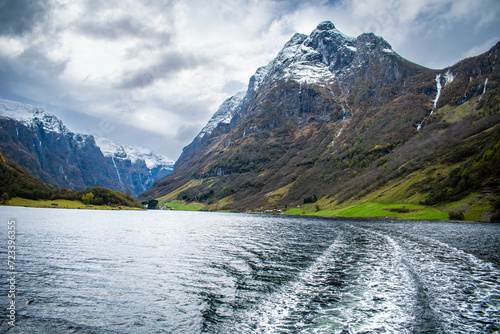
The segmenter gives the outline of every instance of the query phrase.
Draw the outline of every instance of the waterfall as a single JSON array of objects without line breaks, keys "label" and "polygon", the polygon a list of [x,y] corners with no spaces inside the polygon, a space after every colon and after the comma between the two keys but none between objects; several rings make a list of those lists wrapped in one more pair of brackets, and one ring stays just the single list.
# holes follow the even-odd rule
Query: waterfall
[{"label": "waterfall", "polygon": [[116,165],[114,157],[112,157],[112,161],[115,168],[118,176],[119,182],[123,184],[119,171]]},{"label": "waterfall", "polygon": [[[452,73],[451,73],[449,69],[443,76],[441,74],[437,74],[435,78],[437,92],[433,102],[433,109],[430,111],[429,116],[433,114],[437,107],[438,102],[443,88],[454,80],[454,77]],[[417,131],[420,131],[427,117],[425,117],[417,126]],[[442,76],[445,80],[444,87],[441,83],[441,80]]]},{"label": "waterfall", "polygon": [[487,87],[488,79],[490,78],[486,78],[484,85],[484,88],[482,93],[480,97],[479,96],[479,100],[480,102],[482,98],[486,91]]},{"label": "waterfall", "polygon": [[438,74],[435,79],[436,81],[437,94],[436,94],[433,105],[433,109],[431,110],[430,114],[431,116],[437,106],[438,101],[441,93],[442,87],[440,80],[441,78],[441,74]]}]

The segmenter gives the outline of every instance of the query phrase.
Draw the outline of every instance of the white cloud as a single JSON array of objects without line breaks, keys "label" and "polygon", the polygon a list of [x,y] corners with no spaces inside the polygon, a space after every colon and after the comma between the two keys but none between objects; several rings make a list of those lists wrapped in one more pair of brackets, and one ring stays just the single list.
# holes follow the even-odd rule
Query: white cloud
[{"label": "white cloud", "polygon": [[25,45],[18,39],[13,38],[8,36],[1,36],[0,39],[0,53],[2,56],[10,58],[17,57],[25,51]]}]

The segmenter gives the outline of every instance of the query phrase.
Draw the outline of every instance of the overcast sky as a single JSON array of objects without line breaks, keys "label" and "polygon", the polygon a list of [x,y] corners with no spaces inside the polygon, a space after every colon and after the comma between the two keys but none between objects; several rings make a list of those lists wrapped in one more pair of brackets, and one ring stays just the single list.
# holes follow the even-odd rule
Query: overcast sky
[{"label": "overcast sky", "polygon": [[262,1],[258,0],[221,0],[217,1],[187,0],[52,0],[0,0],[0,97],[41,106],[58,116],[73,131],[105,136],[119,143],[146,146],[175,160],[184,146],[190,143],[225,99],[246,88],[249,79],[259,66],[266,65],[279,51],[295,32],[310,33],[321,21],[330,20],[344,33],[355,37],[364,32],[373,32],[385,38],[401,56],[430,68],[445,68],[464,58],[485,52],[500,40],[500,0],[348,0],[326,1],[289,0]]}]

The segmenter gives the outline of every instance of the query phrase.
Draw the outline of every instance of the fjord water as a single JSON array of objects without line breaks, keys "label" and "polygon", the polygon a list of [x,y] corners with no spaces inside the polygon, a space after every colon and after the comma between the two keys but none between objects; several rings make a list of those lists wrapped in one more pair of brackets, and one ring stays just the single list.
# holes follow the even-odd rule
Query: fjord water
[{"label": "fjord water", "polygon": [[[491,333],[500,330],[500,225],[490,224],[414,221],[322,219],[318,218],[168,211],[100,211],[1,207],[2,226],[0,230],[2,287],[0,332],[17,333],[418,333]],[[16,259],[17,309],[16,328],[9,328],[6,321],[7,273],[6,269],[7,221],[10,217],[16,220]]]}]

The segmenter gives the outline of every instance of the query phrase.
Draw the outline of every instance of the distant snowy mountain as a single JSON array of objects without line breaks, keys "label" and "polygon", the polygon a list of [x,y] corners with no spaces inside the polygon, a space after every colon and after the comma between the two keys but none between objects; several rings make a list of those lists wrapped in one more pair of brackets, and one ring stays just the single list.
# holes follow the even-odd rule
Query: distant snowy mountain
[{"label": "distant snowy mountain", "polygon": [[174,161],[163,155],[155,153],[146,147],[127,145],[122,146],[107,138],[99,137],[94,136],[96,143],[105,157],[111,157],[130,160],[131,163],[135,163],[138,161],[144,161],[149,170],[159,167],[165,169],[171,170],[171,167],[174,163]]},{"label": "distant snowy mountain", "polygon": [[146,148],[128,145],[122,146],[107,138],[96,138],[92,135],[73,133],[55,116],[38,107],[8,100],[0,99],[0,147],[5,155],[43,181],[60,188],[81,189],[92,186],[100,186],[130,193],[135,196],[149,189],[155,181],[169,174],[173,169],[174,162],[163,155],[157,154]]},{"label": "distant snowy mountain", "polygon": [[[149,172],[149,175],[138,175],[134,176],[140,181],[137,184],[137,179],[132,181],[141,192],[148,190],[153,184],[157,180],[167,175],[173,171],[174,161],[165,156],[155,153],[148,148],[129,145],[122,146],[107,138],[99,137],[94,137],[97,145],[106,159],[111,159],[113,165],[116,171],[119,181],[123,183],[122,177],[127,173],[127,169],[134,166],[145,166]],[[137,186],[142,184],[143,187]]]}]

